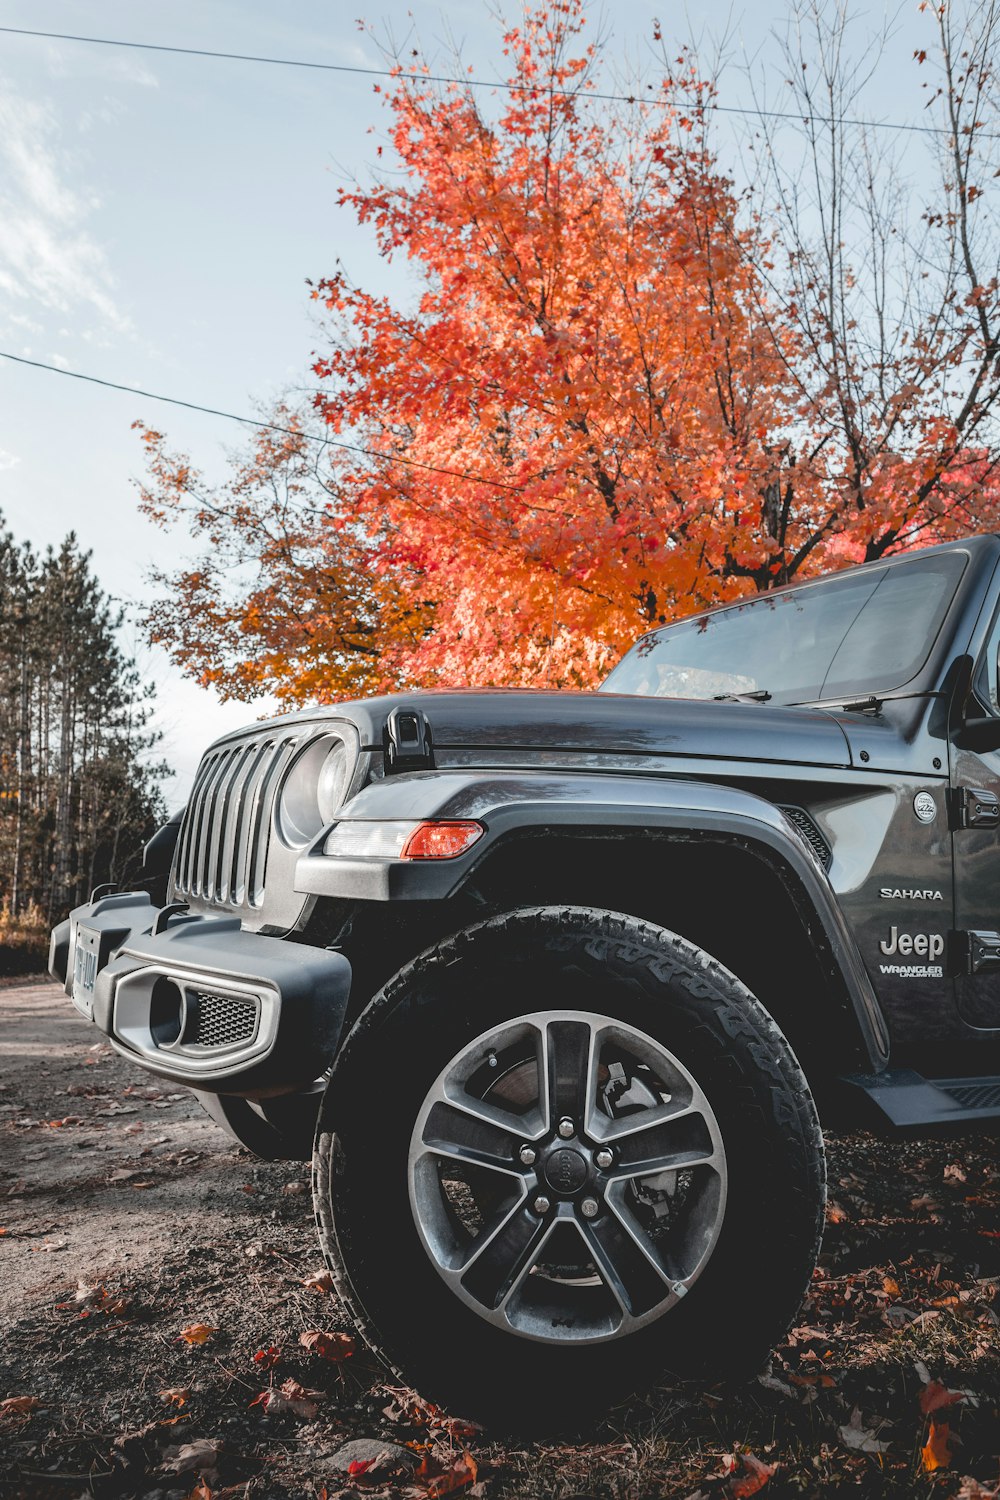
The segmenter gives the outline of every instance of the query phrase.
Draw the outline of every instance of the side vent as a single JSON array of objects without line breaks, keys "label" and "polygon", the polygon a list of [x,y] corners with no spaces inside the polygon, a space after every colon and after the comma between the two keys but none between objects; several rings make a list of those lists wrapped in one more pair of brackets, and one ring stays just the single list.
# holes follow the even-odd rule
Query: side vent
[{"label": "side vent", "polygon": [[808,844],[825,869],[829,870],[832,863],[832,852],[828,843],[808,812],[797,806],[782,806],[780,809],[796,828],[804,842]]}]

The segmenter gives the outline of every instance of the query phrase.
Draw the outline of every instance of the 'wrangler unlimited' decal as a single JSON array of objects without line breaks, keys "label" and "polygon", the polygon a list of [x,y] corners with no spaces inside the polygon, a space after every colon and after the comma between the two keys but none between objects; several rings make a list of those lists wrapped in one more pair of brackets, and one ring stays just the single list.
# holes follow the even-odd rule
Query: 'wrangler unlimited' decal
[{"label": "'wrangler unlimited' decal", "polygon": [[940,959],[944,950],[944,938],[942,934],[921,932],[913,933],[900,932],[897,926],[893,925],[890,930],[889,938],[879,943],[880,950],[887,957],[898,956],[904,958],[924,959],[923,963],[916,962],[885,964],[880,965],[881,974],[911,979],[943,977],[943,967],[935,961]]}]

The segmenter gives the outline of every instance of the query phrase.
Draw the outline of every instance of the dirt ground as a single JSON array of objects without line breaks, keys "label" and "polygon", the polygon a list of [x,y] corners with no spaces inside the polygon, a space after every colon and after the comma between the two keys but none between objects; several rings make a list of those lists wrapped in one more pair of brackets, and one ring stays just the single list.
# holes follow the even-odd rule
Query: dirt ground
[{"label": "dirt ground", "polygon": [[578,1442],[504,1445],[395,1388],[351,1334],[324,1277],[313,1233],[306,1166],[255,1162],[205,1117],[190,1096],[157,1086],[111,1051],[48,980],[0,987],[0,1495],[27,1500],[92,1496],[176,1500],[242,1497],[440,1495],[626,1500],[660,1497],[881,1495],[986,1497],[1000,1494],[1000,1175],[994,1141],[984,1138],[899,1144],[846,1135],[830,1142],[831,1205],[824,1257],[799,1321],[761,1379],[739,1391],[658,1391]]}]

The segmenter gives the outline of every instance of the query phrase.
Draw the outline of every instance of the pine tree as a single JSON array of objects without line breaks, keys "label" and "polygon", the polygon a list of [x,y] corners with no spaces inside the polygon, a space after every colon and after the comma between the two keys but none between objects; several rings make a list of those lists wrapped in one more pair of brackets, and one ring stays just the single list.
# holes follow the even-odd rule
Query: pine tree
[{"label": "pine tree", "polygon": [[142,845],[164,814],[160,783],[168,769],[151,758],[160,735],[150,728],[150,693],[119,642],[123,616],[104,593],[74,534],[40,558],[28,545],[19,547],[0,521],[0,901],[5,923],[56,921],[100,883],[125,881],[138,867]]}]

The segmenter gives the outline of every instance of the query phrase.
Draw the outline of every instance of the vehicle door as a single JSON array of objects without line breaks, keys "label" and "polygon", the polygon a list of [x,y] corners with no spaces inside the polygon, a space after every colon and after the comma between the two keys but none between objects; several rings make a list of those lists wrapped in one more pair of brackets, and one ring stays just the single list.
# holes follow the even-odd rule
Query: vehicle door
[{"label": "vehicle door", "polygon": [[951,747],[951,818],[953,846],[956,937],[951,961],[956,972],[956,998],[961,1017],[973,1027],[1000,1032],[1000,685],[998,681],[998,656],[1000,652],[1000,607],[995,607],[986,642],[974,668],[973,691],[966,723],[954,732]]}]

